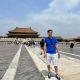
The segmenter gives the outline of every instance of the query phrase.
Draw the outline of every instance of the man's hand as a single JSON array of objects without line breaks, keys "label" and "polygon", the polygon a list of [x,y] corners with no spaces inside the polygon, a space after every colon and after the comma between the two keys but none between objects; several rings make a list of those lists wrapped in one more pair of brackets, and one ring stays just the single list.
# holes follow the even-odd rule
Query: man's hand
[{"label": "man's hand", "polygon": [[58,57],[60,60],[60,53],[58,53]]}]

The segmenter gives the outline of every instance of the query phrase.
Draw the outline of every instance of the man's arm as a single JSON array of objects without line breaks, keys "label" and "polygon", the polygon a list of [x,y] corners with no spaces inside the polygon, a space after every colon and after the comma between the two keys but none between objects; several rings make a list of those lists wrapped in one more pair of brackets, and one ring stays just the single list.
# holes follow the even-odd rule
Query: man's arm
[{"label": "man's arm", "polygon": [[58,55],[58,58],[60,58],[60,51],[59,53],[60,49],[59,44],[57,42],[56,47]]},{"label": "man's arm", "polygon": [[45,59],[46,57],[46,43],[43,48],[43,53]]}]

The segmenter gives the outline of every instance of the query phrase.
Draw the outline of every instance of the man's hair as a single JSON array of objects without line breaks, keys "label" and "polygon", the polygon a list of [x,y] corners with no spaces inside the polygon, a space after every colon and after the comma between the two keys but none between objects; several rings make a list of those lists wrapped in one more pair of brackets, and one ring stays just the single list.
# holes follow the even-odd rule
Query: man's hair
[{"label": "man's hair", "polygon": [[47,33],[51,32],[50,31],[54,32],[52,31],[54,30],[51,29],[47,30]]}]

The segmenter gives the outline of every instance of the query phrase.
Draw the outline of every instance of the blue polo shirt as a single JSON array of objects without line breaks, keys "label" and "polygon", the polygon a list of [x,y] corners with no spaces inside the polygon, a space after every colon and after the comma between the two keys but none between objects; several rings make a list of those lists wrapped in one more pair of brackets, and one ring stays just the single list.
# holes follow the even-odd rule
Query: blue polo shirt
[{"label": "blue polo shirt", "polygon": [[56,54],[56,49],[57,51],[56,46],[56,45],[58,42],[56,37],[52,37],[52,38],[47,37],[45,38],[46,48],[46,53],[52,54]]}]

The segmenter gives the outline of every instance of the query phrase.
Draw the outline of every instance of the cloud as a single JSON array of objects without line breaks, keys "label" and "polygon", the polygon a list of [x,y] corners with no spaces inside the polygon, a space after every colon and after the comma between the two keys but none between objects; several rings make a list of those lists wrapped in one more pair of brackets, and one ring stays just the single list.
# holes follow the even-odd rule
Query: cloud
[{"label": "cloud", "polygon": [[11,18],[2,18],[4,19],[0,19],[0,25],[9,24],[18,24],[18,21],[15,20]]},{"label": "cloud", "polygon": [[26,21],[28,21],[29,24],[35,24],[41,27],[39,28],[41,29],[42,27],[42,30],[39,31],[43,31],[43,33],[46,32],[44,31],[50,28],[54,29],[59,35],[64,36],[71,36],[78,35],[80,34],[79,31],[80,27],[79,29],[80,24],[79,20],[80,22],[80,10],[76,9],[80,7],[80,0],[53,0],[51,1],[53,2],[49,3],[48,8],[47,8],[43,10],[42,11],[41,13],[37,14],[29,14]]},{"label": "cloud", "polygon": [[8,17],[1,19],[0,20],[0,35],[4,35],[7,34],[10,29],[14,28],[14,26],[16,26],[20,23],[16,20],[11,18],[6,18]]},{"label": "cloud", "polygon": [[79,32],[80,28],[80,0],[53,0],[49,3],[48,7],[43,10],[39,13],[35,14],[33,13],[27,14],[27,15],[24,20],[20,21],[18,19],[18,21],[14,19],[10,18],[7,18],[0,20],[0,25],[4,24],[8,24],[10,26],[22,26],[26,25],[33,26],[33,28],[37,30],[42,35],[44,34],[45,36],[47,29],[48,29],[50,28],[54,30],[54,32],[58,35],[60,35],[64,37],[69,37],[74,36],[78,35],[76,36],[80,35],[80,30]]},{"label": "cloud", "polygon": [[45,11],[44,9],[44,12],[50,12],[59,13],[57,12],[61,13],[66,12],[73,9],[74,8],[78,5],[80,4],[80,0],[52,0],[52,1],[49,5],[49,9],[48,7]]}]

